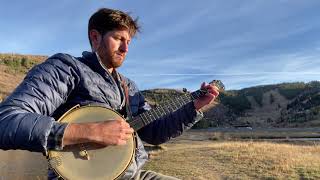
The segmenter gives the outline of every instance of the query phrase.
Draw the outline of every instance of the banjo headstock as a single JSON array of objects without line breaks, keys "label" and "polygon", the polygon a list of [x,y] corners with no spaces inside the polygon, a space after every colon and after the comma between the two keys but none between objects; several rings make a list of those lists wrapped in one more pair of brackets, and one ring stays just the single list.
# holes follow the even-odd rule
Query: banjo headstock
[{"label": "banjo headstock", "polygon": [[[219,80],[214,80],[209,83],[209,84],[213,86],[216,86],[218,88],[219,92],[223,92],[225,89],[225,87],[223,83]],[[206,95],[208,92],[208,90],[206,89],[201,89],[193,93],[196,94],[197,94],[198,98],[199,97]]]},{"label": "banjo headstock", "polygon": [[214,80],[209,83],[209,84],[217,87],[219,90],[221,92],[225,90],[225,87],[221,80]]}]

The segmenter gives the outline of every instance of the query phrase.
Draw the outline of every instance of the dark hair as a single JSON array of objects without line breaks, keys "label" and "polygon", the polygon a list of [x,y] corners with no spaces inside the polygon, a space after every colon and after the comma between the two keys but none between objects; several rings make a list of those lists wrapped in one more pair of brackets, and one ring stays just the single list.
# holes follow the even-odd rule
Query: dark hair
[{"label": "dark hair", "polygon": [[106,32],[116,30],[126,29],[128,30],[131,37],[135,37],[134,36],[138,31],[139,33],[139,29],[138,22],[137,24],[138,19],[132,19],[129,15],[128,13],[125,13],[119,10],[110,9],[106,8],[101,8],[92,15],[89,20],[88,29],[88,34],[90,45],[93,45],[91,44],[90,35],[90,31],[94,29],[96,30],[103,36]]}]

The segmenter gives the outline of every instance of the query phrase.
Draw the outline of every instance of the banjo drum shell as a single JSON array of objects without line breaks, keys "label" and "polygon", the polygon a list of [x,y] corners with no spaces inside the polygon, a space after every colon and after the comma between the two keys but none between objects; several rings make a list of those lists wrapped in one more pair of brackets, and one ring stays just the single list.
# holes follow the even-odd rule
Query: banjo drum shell
[{"label": "banjo drum shell", "polygon": [[[49,166],[55,171],[57,175],[64,179],[73,180],[103,180],[116,179],[121,176],[124,171],[128,168],[135,152],[135,139],[133,135],[127,142],[126,145],[100,147],[88,144],[79,144],[65,147],[62,151],[49,151],[48,154]],[[62,123],[79,123],[98,122],[122,118],[124,118],[116,112],[110,109],[99,106],[86,106],[80,107],[78,106],[65,113],[58,121]],[[80,151],[84,150],[88,153],[89,159],[88,159],[81,155]]]}]

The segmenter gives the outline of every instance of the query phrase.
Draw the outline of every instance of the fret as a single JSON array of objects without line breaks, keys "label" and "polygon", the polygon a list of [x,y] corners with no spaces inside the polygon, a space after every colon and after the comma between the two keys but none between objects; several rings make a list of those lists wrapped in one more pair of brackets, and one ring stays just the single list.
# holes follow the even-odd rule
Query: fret
[{"label": "fret", "polygon": [[173,107],[172,100],[168,101],[168,103],[166,105],[166,107],[169,113],[173,111],[175,107]]},{"label": "fret", "polygon": [[178,102],[176,97],[173,102],[175,107],[175,111],[176,110],[180,108],[180,104]]},{"label": "fret", "polygon": [[151,121],[152,123],[152,118],[150,114],[150,111],[146,111],[145,115],[146,115],[148,123],[148,125]]},{"label": "fret", "polygon": [[184,104],[188,104],[186,103],[190,102],[190,98],[189,95],[185,94],[187,95],[182,96],[182,97]]},{"label": "fret", "polygon": [[145,126],[141,121],[138,121],[135,126],[135,130],[137,130]]},{"label": "fret", "polygon": [[159,106],[159,110],[160,109],[165,113],[162,115],[166,115],[167,113],[163,107],[164,106]]},{"label": "fret", "polygon": [[147,113],[148,111],[145,112],[141,115],[144,115],[144,120],[146,121],[145,124],[149,124],[150,122],[148,119]]},{"label": "fret", "polygon": [[157,119],[161,116],[158,116],[156,112],[156,108],[152,110],[151,111],[151,115],[152,115],[154,119],[153,120]]},{"label": "fret", "polygon": [[178,103],[180,108],[186,103],[180,102],[182,101],[182,97],[178,97],[177,100]]},{"label": "fret", "polygon": [[170,105],[169,103],[166,107],[167,108],[169,113],[173,112],[174,111],[174,107],[172,107],[172,103],[170,101]]},{"label": "fret", "polygon": [[196,96],[196,94],[191,94],[191,99],[193,100],[197,99]]},{"label": "fret", "polygon": [[183,104],[184,105],[190,102],[184,97],[186,96],[181,96],[181,100]]},{"label": "fret", "polygon": [[196,92],[194,92],[190,94],[191,96],[192,101],[193,100],[196,99],[195,95],[196,97]]},{"label": "fret", "polygon": [[174,107],[173,109],[172,104],[173,103],[168,104],[167,109],[168,109],[168,113],[170,113],[174,111]]},{"label": "fret", "polygon": [[144,118],[141,116],[146,114],[144,113],[138,115],[140,116],[140,117],[144,125],[145,124],[146,125],[148,123],[146,123]]},{"label": "fret", "polygon": [[165,114],[168,114],[170,112],[167,108],[167,106],[161,106],[161,107]]},{"label": "fret", "polygon": [[137,123],[134,124],[136,124],[135,128],[136,126],[136,130],[141,128],[145,126],[146,125],[142,123],[144,122],[140,121],[140,119],[137,119]]},{"label": "fret", "polygon": [[183,95],[182,97],[184,104],[187,104],[189,102],[189,98],[187,94]]},{"label": "fret", "polygon": [[196,91],[192,93],[191,94],[193,100],[195,99],[199,99],[197,98],[201,97],[201,91],[199,90],[197,91]]},{"label": "fret", "polygon": [[153,116],[152,110],[148,111],[147,112],[148,117],[150,117],[150,122],[148,123],[151,123],[155,118]]},{"label": "fret", "polygon": [[191,95],[190,94],[186,94],[184,97],[184,98],[186,102],[184,103],[187,103],[191,101],[192,101]]},{"label": "fret", "polygon": [[180,98],[183,105],[182,106],[186,104],[187,104],[185,100],[184,96],[181,96]]},{"label": "fret", "polygon": [[160,107],[157,107],[157,109],[161,117],[165,115],[165,114],[162,113]]},{"label": "fret", "polygon": [[152,117],[151,121],[153,121],[157,119],[159,119],[155,116],[155,112],[156,111],[152,110],[148,112],[150,112],[151,119]]},{"label": "fret", "polygon": [[200,96],[200,91],[196,91],[195,96],[196,94],[196,98],[194,99],[198,99]]},{"label": "fret", "polygon": [[138,116],[137,119],[136,119],[129,123],[131,127],[135,130],[137,130],[144,126],[145,125],[142,118],[140,117],[142,116]]},{"label": "fret", "polygon": [[[138,129],[139,127],[140,126],[136,123],[140,123],[137,121],[133,121],[130,126],[134,129]],[[132,123],[133,123],[133,124],[132,125]]]},{"label": "fret", "polygon": [[157,108],[156,106],[155,111],[158,117],[157,119],[163,116],[160,111],[158,107]]},{"label": "fret", "polygon": [[152,120],[155,120],[159,118],[159,117],[156,112],[156,110],[153,110],[151,113],[154,119]]},{"label": "fret", "polygon": [[150,117],[148,113],[150,112],[148,111],[147,111],[144,113],[147,121],[147,124],[149,124],[151,120],[149,120]]},{"label": "fret", "polygon": [[167,114],[164,110],[162,106],[160,106],[158,107],[160,114],[161,112],[162,117],[163,116]]},{"label": "fret", "polygon": [[180,105],[178,104],[176,99],[173,101],[175,109],[173,110],[175,111],[180,108]]},{"label": "fret", "polygon": [[173,100],[172,102],[174,106],[174,111],[178,109],[179,109],[179,105],[176,104],[176,101]]},{"label": "fret", "polygon": [[178,105],[177,107],[174,100],[171,101],[171,102],[173,109],[174,112],[177,108],[178,110]]},{"label": "fret", "polygon": [[134,121],[133,120],[130,124],[130,128],[131,126],[134,130],[138,128],[136,122]]}]

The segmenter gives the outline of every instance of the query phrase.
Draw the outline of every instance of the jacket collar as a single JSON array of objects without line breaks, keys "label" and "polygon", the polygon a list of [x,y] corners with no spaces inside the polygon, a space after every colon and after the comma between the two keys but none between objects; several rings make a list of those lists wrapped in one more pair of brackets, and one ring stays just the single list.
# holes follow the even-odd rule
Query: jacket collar
[{"label": "jacket collar", "polygon": [[102,66],[99,61],[95,53],[86,51],[85,51],[81,54],[83,55],[82,62],[89,66],[92,69],[102,75],[105,76],[107,75],[108,77],[108,72],[106,72],[106,70]]},{"label": "jacket collar", "polygon": [[85,51],[82,54],[83,56],[80,61],[81,61],[88,66],[93,70],[101,75],[106,78],[113,84],[113,87],[115,91],[120,97],[121,101],[120,110],[125,104],[125,94],[123,91],[123,89],[120,82],[122,77],[118,72],[115,72],[116,74],[117,81],[115,80],[111,74],[112,73],[109,73],[107,69],[103,67],[103,64],[101,63],[100,62],[96,54],[96,53]]}]

